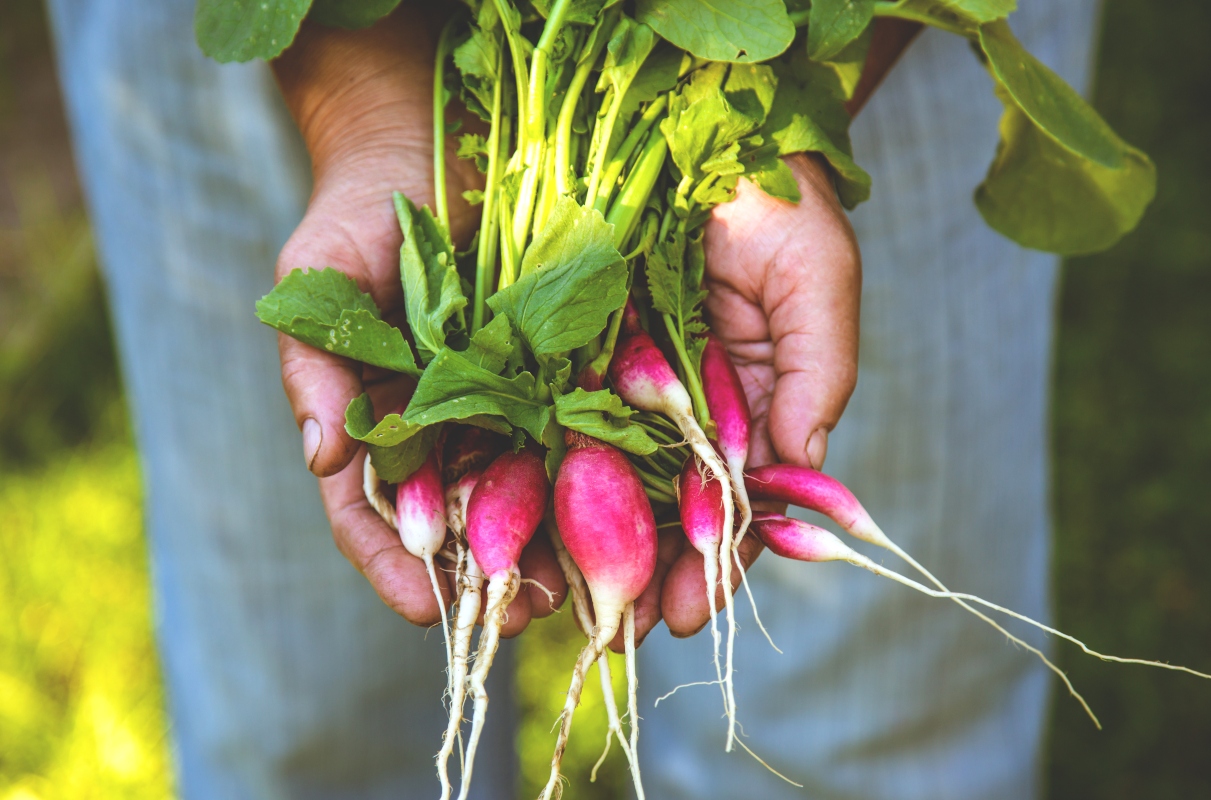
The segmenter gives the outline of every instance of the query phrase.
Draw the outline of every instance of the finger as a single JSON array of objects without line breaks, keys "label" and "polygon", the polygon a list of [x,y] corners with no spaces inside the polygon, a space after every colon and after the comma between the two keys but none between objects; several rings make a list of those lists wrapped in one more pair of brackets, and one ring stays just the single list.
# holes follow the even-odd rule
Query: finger
[{"label": "finger", "polygon": [[[366,578],[387,605],[410,622],[423,627],[440,622],[440,612],[424,562],[407,552],[400,541],[398,534],[389,527],[369,505],[363,493],[361,458],[355,458],[352,464],[336,475],[320,480],[320,491],[332,528],[334,541],[341,552]],[[443,571],[438,571],[438,585],[447,606],[452,595],[448,577]]]},{"label": "finger", "polygon": [[[532,609],[530,595],[527,591],[519,591],[506,610],[506,615],[501,631],[501,637],[507,639],[515,637],[524,631],[532,618]],[[479,623],[482,625],[482,611]]]},{"label": "finger", "polygon": [[770,336],[774,346],[775,385],[768,421],[769,436],[782,461],[821,468],[827,452],[828,434],[840,419],[857,381],[859,307],[861,288],[861,267],[855,237],[830,185],[825,193],[819,190],[823,167],[805,157],[790,160],[803,194],[802,212],[832,221],[823,231],[817,222],[812,238],[795,238],[793,245],[780,251],[767,282],[763,303],[769,317]]},{"label": "finger", "polygon": [[[281,333],[279,339],[283,385],[303,438],[304,455],[308,468],[320,478],[334,475],[344,469],[360,446],[344,429],[344,413],[348,403],[363,392],[362,367],[353,361],[305,344]],[[359,289],[373,291],[378,282],[368,278],[372,273],[363,252],[340,225],[331,224],[332,220],[341,218],[327,208],[333,203],[329,197],[320,195],[314,198],[306,216],[279,255],[276,270],[278,280],[298,269],[333,267],[359,280]],[[380,292],[375,301],[380,308],[390,308],[394,298]],[[390,258],[389,251],[372,250],[375,262]]]},{"label": "finger", "polygon": [[[661,587],[670,568],[677,560],[685,547],[686,541],[683,533],[678,529],[665,529],[659,531],[657,558],[654,574],[648,585],[635,603],[635,635],[636,646],[640,645],[661,620]],[[617,654],[625,651],[623,633],[621,629],[608,646]]]},{"label": "finger", "polygon": [[334,475],[346,468],[361,444],[350,437],[344,428],[345,407],[363,391],[360,367],[350,360],[321,351],[283,334],[279,334],[279,350],[281,358],[283,385],[302,435],[305,461],[309,470],[321,478]]},{"label": "finger", "polygon": [[[706,586],[703,556],[694,548],[686,548],[670,569],[665,579],[661,599],[661,606],[663,617],[673,636],[680,638],[692,636],[703,628],[710,621],[710,612],[706,599]],[[758,538],[750,533],[745,536],[736,551],[746,571],[764,549]],[[723,609],[725,602],[721,584],[716,590],[715,597],[716,611]],[[731,579],[733,593],[740,584],[741,575],[739,570],[733,568]]]},{"label": "finger", "polygon": [[518,563],[523,578],[534,581],[542,586],[531,583],[523,584],[523,590],[529,594],[532,618],[543,618],[549,616],[562,606],[567,594],[567,583],[555,557],[553,549],[545,536],[540,535],[534,537],[523,551]]}]

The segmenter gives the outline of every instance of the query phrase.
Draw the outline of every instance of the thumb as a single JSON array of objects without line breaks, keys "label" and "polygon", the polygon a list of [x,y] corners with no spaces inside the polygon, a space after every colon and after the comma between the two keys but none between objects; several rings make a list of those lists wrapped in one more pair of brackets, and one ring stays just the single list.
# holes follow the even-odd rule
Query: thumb
[{"label": "thumb", "polygon": [[856,385],[861,281],[860,257],[854,235],[829,183],[825,191],[820,191],[820,182],[812,172],[822,168],[810,159],[790,160],[800,184],[803,199],[798,210],[812,218],[811,236],[794,238],[779,252],[767,281],[763,301],[769,320],[770,339],[774,345],[774,370],[776,378],[768,421],[770,437],[781,461],[820,469],[827,453],[828,435],[839,420]]},{"label": "thumb", "polygon": [[[326,352],[281,334],[279,340],[283,385],[302,435],[304,456],[309,469],[320,478],[335,475],[348,465],[361,445],[345,432],[345,408],[364,391],[361,365],[349,359]],[[360,219],[372,245],[368,251],[361,248],[322,195],[317,196],[297,229],[281,252],[276,271],[279,280],[295,269],[333,267],[356,279],[362,291],[368,291],[382,310],[399,305],[398,280],[376,279],[378,273],[395,274],[392,255],[398,250],[398,226],[379,208],[365,209]]]}]

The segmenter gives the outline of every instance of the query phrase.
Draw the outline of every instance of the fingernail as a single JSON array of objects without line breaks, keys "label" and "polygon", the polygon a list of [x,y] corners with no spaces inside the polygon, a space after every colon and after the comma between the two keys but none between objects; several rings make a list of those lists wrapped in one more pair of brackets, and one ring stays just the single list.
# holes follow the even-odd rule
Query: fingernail
[{"label": "fingernail", "polygon": [[822,468],[824,462],[827,454],[828,444],[828,432],[825,428],[821,427],[815,430],[811,435],[806,446],[807,457],[811,467],[818,470]]},{"label": "fingernail", "polygon": [[306,461],[309,470],[312,469],[322,443],[323,434],[321,425],[313,418],[308,417],[304,422],[302,429],[303,444]]}]

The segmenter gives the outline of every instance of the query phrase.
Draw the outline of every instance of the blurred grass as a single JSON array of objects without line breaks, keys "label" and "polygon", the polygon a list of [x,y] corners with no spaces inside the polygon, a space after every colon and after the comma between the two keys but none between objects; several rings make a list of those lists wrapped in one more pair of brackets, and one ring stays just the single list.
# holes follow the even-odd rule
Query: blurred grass
[{"label": "blurred grass", "polygon": [[[552,726],[558,720],[576,659],[586,639],[576,626],[569,603],[563,612],[534,623],[519,640],[519,658],[516,677],[519,706],[523,715],[517,741],[522,785],[519,797],[537,797],[546,783],[555,736]],[[607,724],[599,674],[595,666],[588,676],[564,760],[562,772],[569,782],[568,796],[590,800],[626,797],[629,783],[626,761],[615,740],[594,784],[590,782],[590,771],[603,751]],[[623,657],[611,653],[610,667],[620,714],[626,713],[626,687]]]},{"label": "blurred grass", "polygon": [[0,797],[4,800],[86,800],[106,798],[157,800],[171,796],[164,712],[149,619],[149,590],[141,522],[139,475],[135,453],[126,441],[80,448],[57,456],[50,464],[30,471],[0,473],[0,705]]},{"label": "blurred grass", "polygon": [[[1104,652],[1165,660],[1211,671],[1211,445],[1211,65],[1205,40],[1211,28],[1211,5],[1203,0],[1175,0],[1162,4],[1133,0],[1112,0],[1106,5],[1095,104],[1122,136],[1152,155],[1159,169],[1159,192],[1139,229],[1110,252],[1067,263],[1062,296],[1054,410],[1056,540],[1054,582],[1059,626]],[[1101,717],[1107,730],[1095,732],[1068,697],[1056,696],[1051,727],[1047,781],[1052,798],[1146,799],[1211,798],[1211,685],[1188,676],[1137,667],[1104,664],[1063,647],[1061,663]]]},{"label": "blurred grass", "polygon": [[[113,350],[87,228],[70,165],[39,0],[7,0],[0,4],[0,800],[171,797],[166,726],[152,640],[137,464],[122,406]],[[1211,61],[1205,55],[1211,8],[1204,0],[1173,0],[1162,8],[1145,0],[1108,0],[1095,103],[1124,137],[1153,155],[1161,174],[1159,197],[1139,230],[1111,252],[1066,264],[1057,355],[1055,407],[1056,602],[1060,625],[1100,649],[1211,668],[1211,457],[1211,93]],[[1106,731],[1096,732],[1067,697],[1056,696],[1045,783],[1056,800],[1211,797],[1211,688],[1185,676],[1101,663],[1064,648],[1061,662],[1104,719]],[[568,611],[538,623],[521,639],[517,684],[523,719],[519,735],[523,796],[534,796],[546,776],[555,723],[582,637]],[[587,777],[605,741],[599,679],[592,673],[564,766],[572,796],[593,800],[625,795],[626,767],[616,744],[595,785]],[[621,699],[621,662],[614,677]]]}]

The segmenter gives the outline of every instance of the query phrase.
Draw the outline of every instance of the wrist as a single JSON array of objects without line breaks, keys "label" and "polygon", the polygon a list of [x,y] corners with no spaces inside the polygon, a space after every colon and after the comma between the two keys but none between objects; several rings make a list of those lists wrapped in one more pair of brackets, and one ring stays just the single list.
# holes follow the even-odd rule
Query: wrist
[{"label": "wrist", "polygon": [[293,45],[271,64],[289,111],[296,122],[311,159],[317,188],[333,167],[353,165],[365,160],[376,160],[379,154],[399,149],[431,152],[431,94],[435,36],[429,16],[407,4],[369,28],[358,30],[333,29],[305,21]]}]

